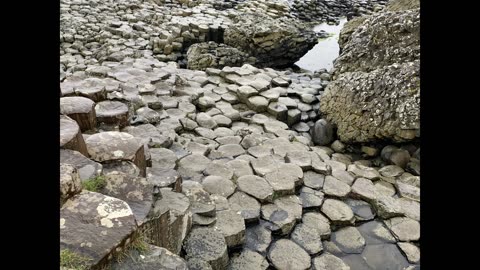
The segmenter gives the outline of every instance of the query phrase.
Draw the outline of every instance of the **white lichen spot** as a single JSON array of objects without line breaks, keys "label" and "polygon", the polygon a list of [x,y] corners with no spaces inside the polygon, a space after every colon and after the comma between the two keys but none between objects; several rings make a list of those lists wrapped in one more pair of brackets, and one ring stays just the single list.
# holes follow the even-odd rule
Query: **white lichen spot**
[{"label": "white lichen spot", "polygon": [[60,229],[65,229],[66,228],[65,223],[65,219],[64,218],[60,218]]},{"label": "white lichen spot", "polygon": [[101,231],[101,234],[106,236],[107,235],[107,231],[106,230],[102,230],[104,231]]},{"label": "white lichen spot", "polygon": [[106,218],[102,218],[100,221],[101,225],[108,228],[112,228],[114,224],[113,223],[110,219]]},{"label": "white lichen spot", "polygon": [[115,157],[123,157],[124,156],[124,152],[120,150],[116,150],[118,151],[114,151],[113,154]]}]

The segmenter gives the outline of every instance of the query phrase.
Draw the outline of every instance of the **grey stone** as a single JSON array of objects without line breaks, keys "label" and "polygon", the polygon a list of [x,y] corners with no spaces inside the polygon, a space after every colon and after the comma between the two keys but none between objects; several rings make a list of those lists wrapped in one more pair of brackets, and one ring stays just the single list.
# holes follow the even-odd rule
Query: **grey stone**
[{"label": "grey stone", "polygon": [[352,173],[357,176],[365,178],[372,180],[378,180],[380,177],[380,175],[378,171],[373,168],[372,168],[357,164],[352,164],[348,166],[348,171]]},{"label": "grey stone", "polygon": [[323,248],[320,236],[316,230],[312,230],[312,228],[306,225],[302,224],[298,224],[293,231],[291,235],[291,239],[300,246],[307,251],[310,255],[320,253],[323,249]]},{"label": "grey stone", "polygon": [[330,144],[333,140],[333,128],[331,124],[327,121],[324,119],[319,119],[315,124],[312,130],[312,138],[313,142],[317,145],[326,145]]},{"label": "grey stone", "polygon": [[351,208],[355,216],[356,220],[363,221],[367,220],[371,220],[375,218],[375,214],[370,204],[364,201],[360,200],[349,199],[345,201]]},{"label": "grey stone", "polygon": [[358,198],[368,201],[366,202],[371,202],[377,199],[378,196],[380,195],[371,180],[364,178],[357,178],[351,188],[353,198],[354,197]]},{"label": "grey stone", "polygon": [[415,186],[403,183],[399,181],[397,181],[395,185],[401,197],[407,198],[412,200],[420,202],[420,188]]},{"label": "grey stone", "polygon": [[363,250],[365,246],[365,240],[360,233],[355,227],[348,226],[340,229],[337,231],[332,233],[331,237],[331,241],[333,241],[343,252],[351,254],[353,253],[360,254]]},{"label": "grey stone", "polygon": [[211,162],[209,159],[202,155],[197,154],[194,154],[187,156],[179,160],[178,163],[179,168],[183,168],[187,170],[191,170],[191,171],[200,173],[204,171],[210,163]]},{"label": "grey stone", "polygon": [[417,221],[420,221],[420,203],[406,198],[401,198],[396,201],[400,204],[400,205],[402,213],[407,217],[408,217]]},{"label": "grey stone", "polygon": [[69,164],[64,164],[60,163],[60,202],[61,206],[70,198],[77,194],[81,192],[82,190],[81,180],[77,170],[75,167]]},{"label": "grey stone", "polygon": [[[102,266],[101,260],[111,254],[113,255],[117,254],[128,247],[127,240],[137,228],[137,226],[134,216],[127,203],[121,200],[98,193],[92,192],[85,191],[74,196],[67,201],[60,210],[60,249],[63,250],[67,249],[74,253],[87,259],[86,267]],[[82,220],[85,222],[78,222]]]},{"label": "grey stone", "polygon": [[205,113],[200,113],[196,115],[196,120],[199,125],[199,126],[210,129],[217,127],[217,123],[215,122],[211,116]]},{"label": "grey stone", "polygon": [[231,196],[230,196],[228,200],[230,208],[240,214],[245,220],[245,222],[252,222],[257,221],[260,215],[260,205],[256,199],[242,192],[236,192]]},{"label": "grey stone", "polygon": [[101,175],[103,167],[100,163],[91,160],[86,157],[79,152],[67,149],[60,149],[60,162],[65,164],[69,164],[76,168],[80,178],[83,181]]},{"label": "grey stone", "polygon": [[329,219],[324,216],[320,213],[314,212],[308,212],[303,215],[302,220],[302,224],[309,227],[313,230],[317,232],[320,236],[322,240],[330,237],[331,231],[330,223]]},{"label": "grey stone", "polygon": [[269,183],[263,178],[258,176],[252,175],[245,175],[237,178],[237,185],[239,190],[244,192],[256,198],[261,202],[268,202],[272,201],[273,195],[273,190]]},{"label": "grey stone", "polygon": [[323,202],[324,197],[324,193],[320,191],[314,190],[310,188],[306,187],[301,188],[299,197],[303,208],[313,208],[320,207]]},{"label": "grey stone", "polygon": [[289,234],[295,225],[296,218],[291,211],[287,211],[274,204],[264,204],[261,208],[261,215],[262,219],[272,222],[273,226],[269,228],[273,233],[284,235]]},{"label": "grey stone", "polygon": [[192,230],[186,239],[184,243],[184,248],[186,252],[186,256],[187,260],[191,258],[197,258],[205,261],[209,263],[213,270],[218,270],[227,268],[229,258],[227,251],[227,246],[224,238],[222,234],[210,228],[203,228],[197,227],[192,229]]},{"label": "grey stone", "polygon": [[328,195],[339,197],[343,197],[347,195],[350,191],[351,189],[349,185],[339,180],[332,176],[326,176],[325,179],[323,187],[323,191]]},{"label": "grey stone", "polygon": [[406,256],[408,261],[411,263],[419,263],[420,261],[420,249],[416,246],[410,243],[406,242],[401,242],[397,243],[398,246]]},{"label": "grey stone", "polygon": [[261,254],[265,254],[272,240],[271,231],[265,227],[264,221],[260,221],[260,223],[256,225],[247,227],[246,232],[246,236],[245,247],[252,250],[259,252]]},{"label": "grey stone", "polygon": [[305,174],[304,175],[303,179],[305,186],[309,187],[313,189],[317,189],[317,190],[323,187],[325,178],[325,175],[321,174],[311,171],[307,171],[303,173]]},{"label": "grey stone", "polygon": [[269,264],[266,258],[254,251],[248,249],[244,249],[240,254],[234,256],[230,259],[230,263],[228,267],[229,270],[253,269],[264,270],[268,268]]},{"label": "grey stone", "polygon": [[303,171],[310,169],[312,163],[310,153],[305,151],[289,151],[291,152],[287,152],[285,159],[287,163],[291,163],[297,165],[302,168]]},{"label": "grey stone", "polygon": [[313,259],[313,269],[318,270],[349,270],[352,269],[339,258],[333,255],[328,253],[325,253]]},{"label": "grey stone", "polygon": [[348,205],[341,201],[333,199],[325,199],[323,204],[321,208],[322,213],[324,213],[333,223],[340,224],[352,224],[355,219],[354,215],[351,209]]},{"label": "grey stone", "polygon": [[202,182],[203,187],[205,191],[209,192],[212,196],[213,194],[220,195],[225,197],[229,197],[229,196],[234,193],[236,187],[235,184],[231,181],[221,176],[211,175],[205,178]]},{"label": "grey stone", "polygon": [[333,170],[332,172],[332,176],[341,181],[351,186],[354,182],[356,178],[352,173],[342,170]]},{"label": "grey stone", "polygon": [[384,221],[386,226],[391,230],[396,238],[400,241],[416,241],[420,239],[420,223],[412,219],[405,217],[395,217]]},{"label": "grey stone", "polygon": [[311,265],[310,257],[309,257],[308,253],[299,246],[292,241],[285,239],[281,239],[276,242],[274,242],[270,248],[268,253],[268,257],[271,262],[276,269],[287,270],[302,270],[309,269]]},{"label": "grey stone", "polygon": [[111,270],[124,270],[135,269],[152,270],[157,269],[160,264],[164,270],[188,270],[187,263],[180,256],[176,255],[165,248],[149,245],[147,251],[143,251],[141,252],[135,249],[131,249],[128,253],[125,259],[120,262],[114,262],[111,266]]},{"label": "grey stone", "polygon": [[229,210],[223,210],[225,211],[220,211],[216,214],[217,219],[216,223],[213,225],[213,229],[220,232],[225,238],[226,243],[229,248],[238,246],[243,244],[245,240],[245,225],[244,220],[241,215],[236,213],[235,211]]},{"label": "grey stone", "polygon": [[152,167],[154,168],[161,169],[174,169],[176,165],[177,159],[178,161],[177,157],[174,152],[168,149],[162,148],[151,148],[150,151],[152,163]]}]

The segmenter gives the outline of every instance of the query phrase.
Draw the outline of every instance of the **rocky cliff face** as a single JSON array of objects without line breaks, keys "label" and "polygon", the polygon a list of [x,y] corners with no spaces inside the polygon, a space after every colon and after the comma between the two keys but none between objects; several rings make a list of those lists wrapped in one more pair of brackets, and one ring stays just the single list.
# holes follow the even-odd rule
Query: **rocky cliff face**
[{"label": "rocky cliff face", "polygon": [[[378,140],[389,140],[397,142],[408,141],[420,136],[419,130],[420,94],[419,60],[420,56],[420,19],[419,8],[403,10],[399,7],[411,7],[415,1],[404,1],[404,5],[395,0],[382,12],[357,20],[353,23],[360,24],[353,30],[348,26],[341,36],[341,54],[334,64],[334,79],[328,86],[321,100],[320,112],[329,120],[336,124],[338,128],[337,134],[343,142],[366,142]],[[393,6],[394,11],[388,11]]]}]

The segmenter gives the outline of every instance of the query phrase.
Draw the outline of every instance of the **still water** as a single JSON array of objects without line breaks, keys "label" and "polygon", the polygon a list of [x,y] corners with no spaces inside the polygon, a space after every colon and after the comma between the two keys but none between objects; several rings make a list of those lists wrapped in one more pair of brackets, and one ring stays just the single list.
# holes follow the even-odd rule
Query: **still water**
[{"label": "still water", "polygon": [[339,25],[328,25],[327,23],[323,23],[314,27],[313,29],[315,32],[319,32],[322,30],[328,33],[330,37],[319,39],[319,42],[298,61],[295,64],[301,68],[306,70],[313,71],[323,68],[330,70],[333,66],[333,61],[337,58],[339,54],[339,50],[338,39],[340,31],[347,20],[346,18],[341,18]]}]

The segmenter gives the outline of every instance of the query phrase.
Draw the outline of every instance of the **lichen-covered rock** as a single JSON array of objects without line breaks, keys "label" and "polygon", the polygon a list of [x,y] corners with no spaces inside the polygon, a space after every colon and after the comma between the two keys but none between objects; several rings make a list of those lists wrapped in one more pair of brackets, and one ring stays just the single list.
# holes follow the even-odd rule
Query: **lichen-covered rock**
[{"label": "lichen-covered rock", "polygon": [[259,13],[247,14],[233,18],[234,23],[229,28],[225,30],[224,39],[225,44],[239,49],[257,58],[256,66],[282,67],[293,64],[317,43],[314,32],[298,20],[283,18],[272,18],[267,15]]},{"label": "lichen-covered rock", "polygon": [[184,247],[186,254],[186,259],[193,258],[198,258],[203,260],[209,263],[213,270],[226,269],[229,259],[227,251],[227,245],[223,236],[221,233],[216,231],[211,228],[201,227],[195,227],[188,236],[184,243]]},{"label": "lichen-covered rock", "polygon": [[128,254],[124,260],[114,262],[111,266],[111,270],[130,270],[134,269],[141,270],[156,270],[160,269],[165,270],[187,270],[189,269],[184,259],[179,256],[174,254],[165,248],[149,245],[147,251],[141,252],[135,249],[130,250]]},{"label": "lichen-covered rock", "polygon": [[320,111],[324,114],[325,118],[337,125],[337,134],[342,142],[366,142],[376,140],[385,140],[390,139],[397,142],[409,141],[415,138],[420,127],[420,117],[419,113],[420,99],[420,92],[419,61],[415,61],[382,67],[368,73],[364,72],[349,72],[340,74],[338,78],[328,85],[320,102]]},{"label": "lichen-covered rock", "polygon": [[337,126],[337,134],[342,142],[366,142],[378,140],[390,140],[396,142],[408,141],[420,136],[420,117],[419,113],[420,99],[420,89],[419,60],[420,56],[419,31],[420,20],[419,9],[414,9],[395,12],[381,12],[367,17],[348,37],[344,34],[341,54],[335,62],[334,80],[328,85],[320,102],[320,110],[323,116]]},{"label": "lichen-covered rock", "polygon": [[76,168],[69,164],[60,164],[60,201],[61,205],[71,197],[81,192],[82,190],[81,182],[80,177]]},{"label": "lichen-covered rock", "polygon": [[98,267],[98,270],[103,266],[116,254],[127,248],[132,239],[132,235],[137,228],[135,218],[130,208],[127,203],[121,200],[98,193],[92,192],[84,191],[71,198],[64,204],[60,210],[60,250],[67,249],[87,259],[87,267]]},{"label": "lichen-covered rock", "polygon": [[225,66],[233,67],[237,66],[241,66],[246,63],[255,64],[255,58],[250,58],[248,54],[241,51],[236,48],[211,41],[207,43],[197,43],[190,46],[187,52],[187,68],[197,70],[204,70],[207,68],[222,68]]}]

